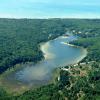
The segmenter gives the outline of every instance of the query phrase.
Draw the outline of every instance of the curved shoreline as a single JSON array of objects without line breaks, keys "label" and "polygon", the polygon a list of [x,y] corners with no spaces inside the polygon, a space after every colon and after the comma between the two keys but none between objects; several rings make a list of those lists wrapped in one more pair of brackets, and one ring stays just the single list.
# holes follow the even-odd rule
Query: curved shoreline
[{"label": "curved shoreline", "polygon": [[[49,46],[49,42],[52,41],[56,40],[61,37],[62,38],[68,38],[68,36],[60,36],[54,39],[55,40],[50,40],[47,42],[40,45],[40,49],[43,53],[44,59],[50,59],[54,57],[54,54],[53,54],[49,52],[48,51]],[[79,58],[77,58],[77,60],[75,64],[79,63],[81,61],[87,56],[88,52],[86,48],[79,46],[71,44],[67,42],[61,42],[61,44],[67,45],[73,47],[81,48],[85,50],[84,53],[85,51],[85,55],[83,55]],[[70,36],[69,35],[69,37],[70,37]],[[71,65],[72,65],[72,64],[71,63]],[[74,65],[74,64],[73,63],[73,65]],[[67,66],[67,65],[66,64],[66,66]]]},{"label": "curved shoreline", "polygon": [[[9,82],[11,81],[7,79],[9,75],[10,72],[10,76],[12,74],[13,76],[13,72],[16,73],[16,70],[10,70],[10,71],[9,73],[9,69],[7,73],[4,73],[4,75],[2,75],[1,79],[0,77],[1,83],[0,85],[5,88],[6,88],[7,91],[9,92],[9,91],[13,93],[14,92],[18,92],[16,89],[18,89],[23,92],[24,91],[29,90],[27,89],[31,89],[32,86],[34,89],[34,85],[30,86],[24,84],[20,84],[18,83],[17,85],[17,81],[14,85],[12,82]],[[39,65],[39,62],[41,62],[40,63],[46,59],[47,60],[52,58],[53,57],[55,56],[53,55],[52,54],[48,52],[48,47],[50,46],[49,43],[50,41],[54,41],[56,39],[52,40],[51,40],[47,42],[45,42],[45,46],[44,43],[41,45],[44,45],[44,48],[43,46],[42,48],[40,44],[40,49],[42,51],[44,59],[42,59],[42,60],[38,62]],[[55,74],[53,70],[51,73],[52,74],[52,78],[49,79],[48,83],[45,84],[48,84],[53,83],[55,78],[55,76],[56,72]],[[79,62],[87,56],[83,54],[82,55],[82,56],[76,59],[77,61],[72,65],[74,65]],[[15,90],[13,90],[13,86],[12,88],[13,84],[15,89]],[[26,68],[24,65],[23,68]],[[59,70],[60,66],[58,66],[58,67]],[[83,48],[81,47],[80,47],[78,48]],[[19,68],[22,69],[22,67]],[[57,69],[57,68],[55,68],[53,69]],[[62,37],[61,35],[60,37]],[[70,46],[69,44],[68,46]],[[75,45],[74,47],[76,47]],[[84,50],[86,50],[85,48]],[[62,65],[61,67],[63,67]],[[50,70],[49,68],[48,70]],[[24,85],[24,89],[23,87]],[[67,67],[67,64],[66,65]],[[57,75],[56,76],[57,78]]]}]

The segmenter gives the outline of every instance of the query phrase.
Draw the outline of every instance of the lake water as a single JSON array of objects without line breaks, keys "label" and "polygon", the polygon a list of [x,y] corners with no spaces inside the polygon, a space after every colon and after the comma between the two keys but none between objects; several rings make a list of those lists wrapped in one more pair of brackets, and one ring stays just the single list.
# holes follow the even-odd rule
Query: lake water
[{"label": "lake water", "polygon": [[86,56],[87,52],[84,48],[72,46],[65,44],[76,39],[76,37],[72,36],[67,37],[65,36],[61,36],[55,39],[56,40],[51,40],[45,43],[42,43],[40,47],[41,47],[41,49],[44,54],[45,59],[34,65],[25,64],[24,67],[23,66],[20,70],[16,70],[18,71],[12,73],[7,76],[7,80],[11,81],[12,82],[17,82],[17,81],[21,83],[21,84],[34,85],[42,85],[48,83],[48,81],[52,79],[52,71],[56,68],[68,65],[77,63],[78,62],[84,58]]}]

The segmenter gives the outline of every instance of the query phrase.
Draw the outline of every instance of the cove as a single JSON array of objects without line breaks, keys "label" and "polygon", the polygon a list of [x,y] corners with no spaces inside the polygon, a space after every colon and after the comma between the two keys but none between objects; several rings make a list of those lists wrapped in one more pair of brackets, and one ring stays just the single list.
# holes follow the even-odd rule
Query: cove
[{"label": "cove", "polygon": [[74,36],[61,36],[53,40],[51,40],[45,43],[43,43],[40,45],[40,49],[41,49],[44,55],[44,57],[45,59],[41,61],[36,64],[28,64],[22,65],[25,67],[22,67],[19,69],[11,73],[7,74],[6,78],[5,79],[9,84],[16,85],[14,84],[19,85],[25,85],[30,87],[33,86],[41,86],[47,84],[51,80],[53,76],[52,75],[53,70],[56,68],[62,67],[67,65],[74,64],[75,64],[82,60],[87,54],[87,53],[86,49],[68,44],[69,42],[74,40],[78,38]]}]

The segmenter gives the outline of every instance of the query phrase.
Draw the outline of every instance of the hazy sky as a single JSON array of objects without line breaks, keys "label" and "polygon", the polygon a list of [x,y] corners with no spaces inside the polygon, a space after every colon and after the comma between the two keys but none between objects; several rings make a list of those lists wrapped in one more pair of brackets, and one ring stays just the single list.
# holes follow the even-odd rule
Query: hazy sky
[{"label": "hazy sky", "polygon": [[59,18],[57,17],[62,18],[100,18],[100,0],[0,0],[0,17],[3,17],[8,18],[6,17],[13,18],[56,18],[54,17]]}]

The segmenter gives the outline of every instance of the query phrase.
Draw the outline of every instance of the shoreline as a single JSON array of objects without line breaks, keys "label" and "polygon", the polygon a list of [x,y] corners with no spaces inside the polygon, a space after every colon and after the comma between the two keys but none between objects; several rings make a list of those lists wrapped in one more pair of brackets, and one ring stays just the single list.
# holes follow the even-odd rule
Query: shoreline
[{"label": "shoreline", "polygon": [[[42,44],[40,44],[40,50],[42,51],[44,59],[49,59],[53,57],[54,57],[54,55],[50,53],[49,53],[47,49],[48,49],[49,43],[50,41],[54,41],[53,40],[49,40],[49,41]],[[80,48],[85,50],[85,55],[81,56],[81,58],[78,58],[76,63],[75,64],[76,64],[83,60],[87,55],[88,53],[87,49],[83,47],[71,44],[67,42],[61,42],[61,44],[67,45],[73,47]],[[55,40],[61,37],[62,38],[67,38],[71,36],[60,36],[54,39]],[[71,64],[71,65],[75,65],[73,64]],[[72,39],[72,41],[73,41],[73,40]],[[44,47],[43,48],[43,46],[44,46]],[[79,61],[79,59],[80,59],[80,60]]]},{"label": "shoreline", "polygon": [[[16,65],[15,68],[12,68],[13,69],[8,70],[1,75],[0,75],[0,79],[2,84],[0,84],[0,86],[1,86],[7,89],[6,89],[9,92],[13,93],[13,89],[11,89],[11,91],[10,91],[10,86],[11,84],[8,82],[10,84],[9,86],[8,85],[5,86],[2,82],[2,79],[5,83],[8,84],[6,83],[8,81],[6,80],[6,76],[9,75],[9,73],[12,73],[15,72],[16,70],[21,69],[22,67],[25,67],[25,66],[23,66],[24,64],[18,64],[19,65],[19,67]],[[41,45],[40,45],[40,49],[42,51],[44,59],[41,60],[41,61],[39,61],[37,63],[34,64],[36,64],[44,60],[44,59],[50,59],[49,55],[51,56],[51,54],[45,54],[45,53],[48,53],[45,51],[45,48],[43,48],[41,49]],[[52,77],[47,84],[50,84],[56,82],[54,80],[57,78],[56,71],[53,71],[51,74],[52,74]],[[29,87],[27,88],[27,86],[25,86],[23,84],[24,88],[23,87],[20,87],[20,90],[21,92],[19,94],[24,92],[24,91],[27,91],[28,89],[32,89]],[[76,63],[80,62],[82,59],[84,59],[87,55],[86,55],[84,57],[83,56],[81,58],[78,58],[77,62],[74,64],[73,65],[75,65]],[[29,65],[31,63],[33,64],[34,62],[29,62],[29,63],[26,63],[26,66],[28,64]],[[62,67],[63,66],[53,69],[56,70]],[[48,42],[45,42],[47,45],[49,41],[52,41],[52,40],[49,40]],[[63,36],[62,36],[57,37],[56,39]],[[64,38],[68,38],[68,37],[64,36]],[[16,90],[16,94],[18,94]],[[44,43],[42,43],[42,46]],[[48,47],[48,45],[46,47]],[[18,88],[17,85],[16,86]],[[34,86],[32,86],[34,88]],[[41,86],[39,86],[40,88]],[[70,47],[70,44],[69,44]],[[44,52],[43,49],[44,49]],[[79,59],[81,59],[79,60]],[[66,65],[66,66],[68,66]],[[20,67],[20,66],[22,66]],[[55,40],[55,39],[54,39]],[[76,46],[75,46],[76,47]],[[47,49],[47,48],[46,49]],[[53,56],[52,57],[53,57]],[[56,76],[56,77],[55,76]],[[45,84],[44,84],[45,85]],[[38,88],[38,87],[37,87]]]}]

